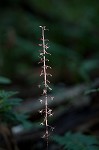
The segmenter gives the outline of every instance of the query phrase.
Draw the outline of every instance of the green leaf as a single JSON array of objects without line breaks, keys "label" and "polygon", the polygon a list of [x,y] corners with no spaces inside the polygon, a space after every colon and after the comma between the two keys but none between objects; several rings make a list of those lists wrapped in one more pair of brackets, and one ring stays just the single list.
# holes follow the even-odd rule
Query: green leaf
[{"label": "green leaf", "polygon": [[19,92],[14,91],[16,92],[12,91],[8,91],[0,90],[0,98],[5,98],[6,99],[13,96],[17,94]]},{"label": "green leaf", "polygon": [[11,98],[7,101],[10,103],[8,104],[12,106],[21,105],[19,104],[23,101],[22,100],[21,98]]},{"label": "green leaf", "polygon": [[63,145],[66,150],[68,149],[69,150],[97,150],[97,148],[99,148],[97,145],[99,144],[99,141],[93,136],[84,135],[80,133],[73,133],[69,132],[67,133],[63,136],[55,136],[54,135],[53,140],[57,142],[61,145]]},{"label": "green leaf", "polygon": [[0,77],[0,84],[10,84],[11,82],[11,80],[5,77],[1,76]]}]

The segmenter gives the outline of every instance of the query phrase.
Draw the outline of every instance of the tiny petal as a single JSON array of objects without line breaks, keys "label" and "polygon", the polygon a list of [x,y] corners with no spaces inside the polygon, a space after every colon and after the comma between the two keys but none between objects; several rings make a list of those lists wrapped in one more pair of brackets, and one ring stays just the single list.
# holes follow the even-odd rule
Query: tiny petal
[{"label": "tiny petal", "polygon": [[44,101],[40,99],[41,100],[39,100],[41,104],[42,102]]},{"label": "tiny petal", "polygon": [[45,138],[45,135],[43,135],[42,138]]},{"label": "tiny petal", "polygon": [[51,100],[55,99],[53,98],[55,97],[51,97]]},{"label": "tiny petal", "polygon": [[54,115],[52,113],[48,115],[50,116],[50,117]]},{"label": "tiny petal", "polygon": [[42,85],[38,85],[39,89],[41,86]]},{"label": "tiny petal", "polygon": [[39,110],[39,113],[42,113],[43,111],[44,110]]},{"label": "tiny petal", "polygon": [[43,94],[46,94],[48,92],[45,90],[43,90]]},{"label": "tiny petal", "polygon": [[52,88],[48,87],[50,91],[51,89],[52,91]]},{"label": "tiny petal", "polygon": [[40,122],[40,125],[44,125],[43,121],[41,124]]}]

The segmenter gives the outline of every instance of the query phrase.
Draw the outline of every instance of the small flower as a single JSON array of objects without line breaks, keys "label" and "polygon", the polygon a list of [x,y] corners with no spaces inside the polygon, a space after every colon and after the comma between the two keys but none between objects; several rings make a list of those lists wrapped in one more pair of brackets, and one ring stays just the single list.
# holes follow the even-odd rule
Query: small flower
[{"label": "small flower", "polygon": [[42,113],[43,111],[44,110],[39,110],[39,113]]},{"label": "small flower", "polygon": [[37,44],[40,46],[42,46],[42,44]]},{"label": "small flower", "polygon": [[45,44],[45,48],[48,49],[50,47],[46,45]]},{"label": "small flower", "polygon": [[50,88],[47,84],[47,88],[50,90],[52,90],[52,88]]},{"label": "small flower", "polygon": [[46,136],[45,133],[42,137],[43,138],[47,137]]},{"label": "small flower", "polygon": [[45,74],[48,76],[53,76],[49,73]]},{"label": "small flower", "polygon": [[39,100],[42,105],[43,101],[43,100],[39,99]]},{"label": "small flower", "polygon": [[45,59],[45,61],[50,61],[47,59]]},{"label": "small flower", "polygon": [[43,69],[40,74],[41,77],[44,73],[43,71]]},{"label": "small flower", "polygon": [[42,85],[38,85],[39,89],[41,86]]},{"label": "small flower", "polygon": [[49,83],[51,82],[49,80],[45,80]]},{"label": "small flower", "polygon": [[43,54],[45,53],[40,53],[41,56],[45,55]]},{"label": "small flower", "polygon": [[47,92],[47,90],[45,88],[43,91],[43,94],[46,94]]},{"label": "small flower", "polygon": [[43,122],[39,124],[43,126],[45,124]]},{"label": "small flower", "polygon": [[51,100],[55,99],[53,98],[55,97],[51,97]]},{"label": "small flower", "polygon": [[54,115],[52,114],[51,112],[49,115],[50,117]]},{"label": "small flower", "polygon": [[51,114],[52,110],[50,108],[48,111],[48,114]]},{"label": "small flower", "polygon": [[53,69],[49,66],[46,66],[46,70],[48,68]]}]

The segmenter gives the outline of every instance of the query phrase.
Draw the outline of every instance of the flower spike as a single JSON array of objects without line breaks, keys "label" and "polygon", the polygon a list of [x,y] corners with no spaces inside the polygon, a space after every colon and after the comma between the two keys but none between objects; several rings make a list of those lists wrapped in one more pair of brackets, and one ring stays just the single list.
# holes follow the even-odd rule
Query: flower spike
[{"label": "flower spike", "polygon": [[[50,48],[49,47],[48,43],[45,43],[49,41],[48,39],[45,39],[45,30],[49,30],[45,28],[47,27],[45,26],[39,26],[41,29],[42,33],[42,37],[39,39],[43,42],[38,45],[43,48],[41,49],[43,50],[39,50],[40,54],[39,53],[40,62],[38,63],[42,63],[41,69],[42,68],[40,75],[41,77],[42,75],[44,79],[43,84],[44,86],[42,95],[44,96],[44,100],[39,99],[41,100],[39,100],[42,105],[42,101],[44,103],[45,107],[44,109],[40,110],[39,109],[39,113],[41,113],[41,115],[44,114],[44,119],[42,123],[39,125],[45,125],[45,135],[44,133],[43,138],[45,138],[47,142],[47,148],[48,146],[48,141],[49,133],[50,129],[52,132],[54,129],[53,127],[49,126],[48,121],[48,117],[49,117],[53,116],[52,109],[51,110],[48,106],[48,91],[51,90],[52,90],[49,85],[50,83],[49,79],[48,81],[48,76],[52,76],[51,74],[47,72],[48,69],[52,69],[51,67],[46,64],[46,63],[50,60],[45,57],[49,54],[50,55],[52,55],[48,52],[46,51]],[[51,97],[51,99],[52,101],[54,97]]]}]

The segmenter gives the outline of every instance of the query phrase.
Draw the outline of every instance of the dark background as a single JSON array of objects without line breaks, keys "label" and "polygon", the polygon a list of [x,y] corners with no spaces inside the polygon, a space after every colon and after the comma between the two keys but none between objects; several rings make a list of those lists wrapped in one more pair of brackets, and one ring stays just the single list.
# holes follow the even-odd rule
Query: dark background
[{"label": "dark background", "polygon": [[[38,112],[42,107],[38,100],[41,96],[42,90],[37,87],[42,81],[42,77],[40,77],[41,65],[38,64],[39,60],[39,51],[40,47],[37,45],[40,43],[41,33],[40,25],[44,25],[50,30],[45,32],[46,38],[50,40],[49,44],[50,48],[47,50],[52,54],[49,57],[49,64],[53,69],[48,71],[53,75],[49,79],[51,82],[52,91],[47,94],[51,95],[55,97],[53,101],[48,106],[53,109],[54,115],[49,121],[51,125],[56,128],[52,134],[62,134],[62,135],[68,131],[79,132],[86,134],[99,135],[99,103],[98,98],[99,94],[97,89],[99,88],[99,2],[96,0],[92,1],[86,0],[81,1],[77,0],[8,0],[1,0],[0,3],[0,79],[2,82],[2,77],[5,77],[11,80],[11,83],[5,85],[1,83],[0,88],[11,91],[19,91],[18,97],[22,98],[23,100],[22,104],[17,108],[17,111],[28,113],[28,120],[33,124],[25,133],[25,128],[19,133],[13,133],[20,149],[22,150],[25,149],[31,150],[44,149],[44,142],[41,138],[42,133],[43,135],[42,128],[38,125],[42,120],[42,116]],[[55,146],[52,141],[50,145],[51,149]],[[11,123],[11,127],[19,124],[17,123],[15,124]],[[7,120],[5,124],[8,124]]]}]

